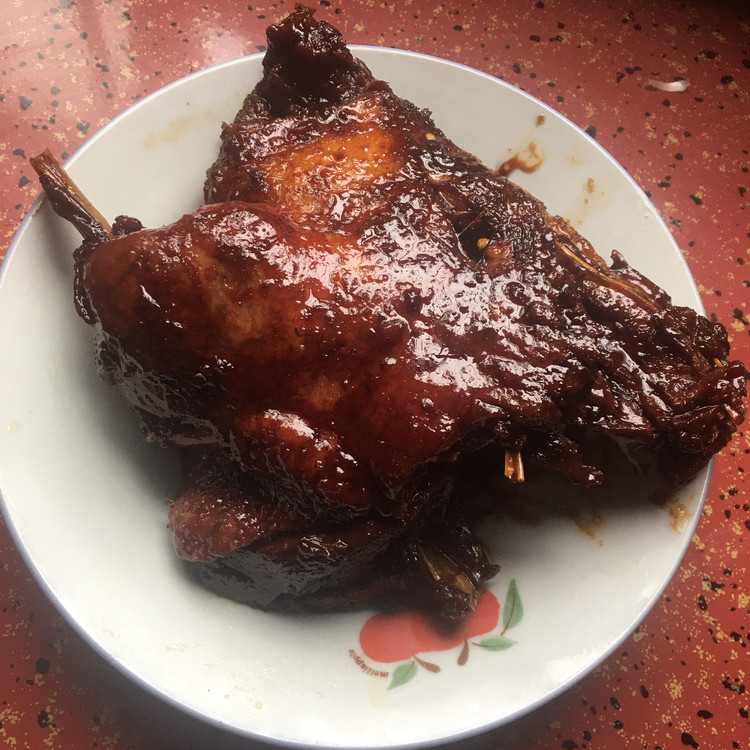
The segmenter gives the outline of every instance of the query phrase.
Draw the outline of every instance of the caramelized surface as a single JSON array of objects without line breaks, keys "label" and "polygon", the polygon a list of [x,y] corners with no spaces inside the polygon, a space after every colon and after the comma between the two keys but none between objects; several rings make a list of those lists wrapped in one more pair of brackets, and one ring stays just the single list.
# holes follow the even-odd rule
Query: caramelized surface
[{"label": "caramelized surface", "polygon": [[452,479],[461,458],[489,445],[490,468],[519,480],[525,458],[535,458],[581,484],[598,483],[603,467],[587,465],[578,446],[583,435],[612,436],[646,448],[677,478],[689,477],[723,446],[744,415],[745,369],[739,362],[729,363],[726,332],[691,310],[672,306],[668,295],[632,269],[618,253],[610,268],[579,235],[525,192],[449,142],[425,112],[398,98],[350,55],[337,32],[301,7],[270,30],[264,77],[222,136],[222,150],[205,183],[207,205],[169,227],[143,231],[121,218],[111,236],[90,238],[77,254],[78,309],[98,329],[100,369],[121,388],[154,438],[184,453],[187,488],[172,506],[171,523],[177,553],[199,564],[211,586],[258,606],[327,607],[367,602],[390,592],[420,592],[452,618],[466,614],[493,568],[464,522],[463,499],[452,496]]}]

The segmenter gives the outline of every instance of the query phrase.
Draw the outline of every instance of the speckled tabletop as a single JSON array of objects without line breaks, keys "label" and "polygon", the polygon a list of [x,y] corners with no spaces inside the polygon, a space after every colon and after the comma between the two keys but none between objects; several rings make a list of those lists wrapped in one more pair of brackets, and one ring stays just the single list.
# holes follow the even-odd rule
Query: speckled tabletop
[{"label": "speckled tabletop", "polygon": [[[605,147],[647,192],[671,229],[696,279],[708,315],[728,327],[735,357],[750,363],[750,9],[746,2],[638,0],[584,3],[573,0],[520,1],[320,0],[318,15],[337,25],[350,42],[410,49],[458,61],[508,81],[557,109]],[[750,512],[745,472],[750,468],[750,440],[740,431],[716,462],[703,516],[680,570],[647,618],[610,658],[573,688],[520,720],[469,743],[476,748],[750,748],[747,645],[750,608],[749,556]],[[168,83],[215,63],[263,50],[265,27],[292,9],[290,1],[240,3],[233,0],[4,0],[0,27],[0,258],[40,190],[26,159],[49,146],[61,159],[71,154],[119,112]],[[242,748],[256,745],[205,725],[164,704],[131,683],[85,644],[52,606],[28,572],[4,525],[0,527],[0,745],[15,748]],[[648,79],[690,81],[686,92],[667,93],[647,87]]]}]

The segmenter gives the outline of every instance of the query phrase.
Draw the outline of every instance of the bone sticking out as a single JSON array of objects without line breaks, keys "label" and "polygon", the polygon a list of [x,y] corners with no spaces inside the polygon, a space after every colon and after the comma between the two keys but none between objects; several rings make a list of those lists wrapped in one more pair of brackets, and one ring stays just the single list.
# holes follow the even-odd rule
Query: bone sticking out
[{"label": "bone sticking out", "polygon": [[521,483],[525,481],[525,476],[524,467],[520,450],[505,450],[505,463],[504,474],[507,479],[515,483]]},{"label": "bone sticking out", "polygon": [[480,592],[467,576],[460,570],[456,564],[442,553],[422,547],[421,552],[423,560],[429,573],[437,583],[441,583],[453,589],[457,595],[464,599],[470,611],[475,609],[479,598]]},{"label": "bone sticking out", "polygon": [[30,159],[30,163],[37,173],[47,196],[56,213],[71,222],[84,239],[101,240],[112,233],[112,227],[104,217],[92,204],[64,170],[49,150],[47,149],[39,155]]}]

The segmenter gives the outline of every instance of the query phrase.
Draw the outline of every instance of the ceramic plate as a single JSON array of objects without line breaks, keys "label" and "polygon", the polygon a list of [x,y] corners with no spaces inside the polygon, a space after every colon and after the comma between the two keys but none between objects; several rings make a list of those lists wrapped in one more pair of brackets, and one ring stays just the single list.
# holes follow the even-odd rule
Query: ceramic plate
[{"label": "ceramic plate", "polygon": [[[706,470],[663,507],[652,502],[646,480],[628,474],[602,506],[583,506],[576,491],[570,501],[580,506],[573,516],[549,507],[530,515],[522,497],[511,512],[491,518],[483,533],[501,569],[478,613],[455,639],[440,639],[415,620],[371,621],[369,612],[320,616],[289,616],[258,612],[210,594],[189,578],[171,550],[164,499],[175,491],[177,473],[170,457],[142,440],[137,421],[94,370],[90,333],[73,310],[71,288],[74,233],[43,204],[25,220],[8,255],[0,287],[0,484],[8,525],[42,587],[91,645],[143,687],[191,713],[242,734],[288,744],[357,747],[417,745],[458,738],[507,722],[558,694],[598,664],[638,625],[677,569],[696,525],[709,477]],[[605,257],[617,247],[631,263],[667,289],[678,303],[700,307],[700,300],[680,252],[653,207],[627,174],[590,138],[543,104],[490,76],[438,59],[385,49],[357,48],[356,52],[401,95],[432,111],[435,120],[457,143],[493,166],[531,147],[542,163],[534,173],[513,176],[582,232]],[[127,111],[91,139],[67,164],[72,176],[106,217],[130,213],[151,227],[164,224],[199,206],[204,172],[216,156],[221,121],[231,120],[261,72],[259,55],[208,69],[167,87]],[[559,488],[542,493],[557,500]]]}]

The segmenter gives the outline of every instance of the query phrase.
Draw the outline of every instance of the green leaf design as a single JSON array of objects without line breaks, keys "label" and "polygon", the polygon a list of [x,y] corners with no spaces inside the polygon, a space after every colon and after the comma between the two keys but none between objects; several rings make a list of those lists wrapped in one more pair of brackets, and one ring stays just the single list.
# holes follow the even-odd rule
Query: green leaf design
[{"label": "green leaf design", "polygon": [[394,670],[388,689],[392,689],[403,685],[413,679],[417,672],[417,664],[413,661],[410,662],[402,663]]},{"label": "green leaf design", "polygon": [[515,579],[511,579],[506,596],[503,611],[503,632],[517,625],[521,620],[523,616],[523,606]]},{"label": "green leaf design", "polygon": [[501,636],[494,636],[485,639],[480,642],[475,642],[476,645],[491,651],[501,651],[509,648],[517,642]]}]

